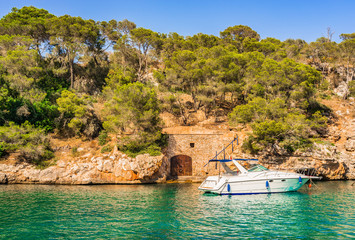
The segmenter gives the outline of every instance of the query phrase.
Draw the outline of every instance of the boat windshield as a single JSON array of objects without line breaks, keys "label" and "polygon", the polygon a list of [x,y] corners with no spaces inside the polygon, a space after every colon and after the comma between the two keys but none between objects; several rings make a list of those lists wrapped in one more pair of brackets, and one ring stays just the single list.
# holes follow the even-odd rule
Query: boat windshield
[{"label": "boat windshield", "polygon": [[248,172],[254,172],[265,171],[269,170],[267,168],[261,165],[257,164],[255,165],[253,165],[250,169],[249,167]]}]

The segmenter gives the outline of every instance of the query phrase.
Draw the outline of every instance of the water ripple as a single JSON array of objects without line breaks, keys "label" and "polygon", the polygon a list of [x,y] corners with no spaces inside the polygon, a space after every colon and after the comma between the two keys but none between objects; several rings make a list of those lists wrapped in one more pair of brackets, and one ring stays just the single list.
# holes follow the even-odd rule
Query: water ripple
[{"label": "water ripple", "polygon": [[202,194],[197,190],[198,184],[127,186],[54,186],[32,185],[0,185],[0,239],[143,239],[236,239],[338,239],[355,238],[355,205],[354,201],[355,193],[355,187],[351,186],[351,182],[322,182],[310,191],[305,188],[294,193],[263,195],[227,196],[219,196]]}]

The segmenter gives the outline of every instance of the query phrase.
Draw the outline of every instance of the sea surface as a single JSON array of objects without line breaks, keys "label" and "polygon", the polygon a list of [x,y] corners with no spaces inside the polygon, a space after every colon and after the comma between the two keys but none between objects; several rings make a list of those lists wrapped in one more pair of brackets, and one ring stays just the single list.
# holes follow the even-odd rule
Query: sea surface
[{"label": "sea surface", "polygon": [[0,185],[0,239],[355,239],[355,186],[354,181],[338,181],[336,182],[319,182],[309,190],[304,185],[298,192],[263,195],[223,196],[204,194],[197,190],[198,184],[175,184],[141,185],[64,186],[42,185]]}]

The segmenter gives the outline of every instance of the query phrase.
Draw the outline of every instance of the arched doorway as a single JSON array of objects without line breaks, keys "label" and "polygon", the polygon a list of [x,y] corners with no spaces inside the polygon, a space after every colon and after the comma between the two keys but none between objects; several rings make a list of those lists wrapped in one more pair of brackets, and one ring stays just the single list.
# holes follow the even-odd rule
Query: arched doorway
[{"label": "arched doorway", "polygon": [[184,155],[178,155],[171,158],[171,176],[191,176],[192,174],[192,161],[191,157]]}]

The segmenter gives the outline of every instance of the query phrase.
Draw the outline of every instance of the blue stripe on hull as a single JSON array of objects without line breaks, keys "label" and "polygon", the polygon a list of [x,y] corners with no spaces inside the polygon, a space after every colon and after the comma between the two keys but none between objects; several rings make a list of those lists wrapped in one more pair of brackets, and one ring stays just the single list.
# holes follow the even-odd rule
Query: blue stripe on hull
[{"label": "blue stripe on hull", "polygon": [[[281,193],[287,193],[285,192],[258,192],[256,193],[221,193],[218,195],[247,195],[262,194],[266,194]],[[289,192],[295,192],[298,190],[293,190],[295,191],[286,191]],[[214,193],[217,194],[219,193]]]}]

